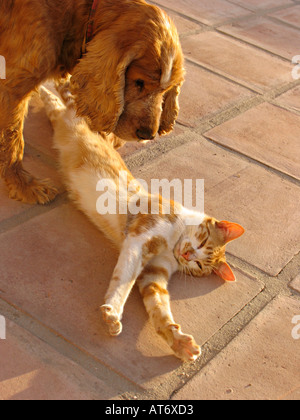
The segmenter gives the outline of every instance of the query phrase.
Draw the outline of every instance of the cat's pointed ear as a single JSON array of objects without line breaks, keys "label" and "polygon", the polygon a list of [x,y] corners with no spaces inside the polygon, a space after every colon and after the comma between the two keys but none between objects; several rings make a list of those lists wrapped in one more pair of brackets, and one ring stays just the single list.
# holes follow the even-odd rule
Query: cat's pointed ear
[{"label": "cat's pointed ear", "polygon": [[214,273],[220,277],[222,279],[229,282],[235,282],[236,280],[235,276],[232,270],[229,265],[225,262],[222,262],[219,266],[218,268],[214,268]]},{"label": "cat's pointed ear", "polygon": [[226,221],[222,221],[220,222],[216,222],[216,224],[217,228],[221,230],[223,234],[225,243],[226,244],[238,238],[244,234],[245,230],[241,225],[234,223],[233,223]]}]

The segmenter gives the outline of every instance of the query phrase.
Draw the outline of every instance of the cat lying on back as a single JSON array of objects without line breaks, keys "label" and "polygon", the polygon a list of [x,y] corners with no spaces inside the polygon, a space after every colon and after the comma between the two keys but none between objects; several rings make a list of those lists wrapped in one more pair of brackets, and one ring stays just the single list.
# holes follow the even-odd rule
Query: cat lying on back
[{"label": "cat lying on back", "polygon": [[[65,184],[70,193],[70,197],[98,228],[102,230],[121,252],[105,298],[105,304],[101,307],[104,321],[107,325],[110,334],[117,337],[122,331],[121,320],[125,303],[136,281],[143,298],[146,309],[156,330],[167,342],[177,356],[184,361],[196,360],[202,352],[193,337],[182,333],[181,328],[174,320],[170,308],[170,300],[167,288],[170,277],[179,270],[197,277],[208,276],[213,272],[226,281],[234,281],[235,277],[225,259],[225,247],[227,243],[239,237],[244,233],[244,229],[238,224],[222,221],[186,209],[178,203],[168,201],[159,196],[149,196],[128,170],[119,154],[114,148],[115,139],[91,132],[85,120],[76,116],[72,97],[68,90],[68,83],[56,86],[65,104],[45,88],[40,87],[40,95],[45,105],[47,114],[53,125],[54,131],[54,143],[60,154],[60,165]],[[125,186],[119,181],[120,170],[127,173],[127,182],[136,185],[135,191],[127,191],[128,199],[138,193],[144,206],[139,214],[110,214],[100,215],[96,208],[96,203],[99,197],[96,187],[100,179],[111,179],[112,194]],[[151,200],[157,203],[159,214],[148,214]],[[116,194],[118,199],[123,194]],[[193,225],[189,224],[193,218]]]}]

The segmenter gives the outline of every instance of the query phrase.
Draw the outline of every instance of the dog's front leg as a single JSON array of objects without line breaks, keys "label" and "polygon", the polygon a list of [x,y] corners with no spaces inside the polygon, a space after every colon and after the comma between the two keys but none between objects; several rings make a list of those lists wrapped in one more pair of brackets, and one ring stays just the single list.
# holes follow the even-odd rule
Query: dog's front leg
[{"label": "dog's front leg", "polygon": [[22,162],[23,158],[24,148],[23,130],[24,120],[27,110],[29,95],[21,100],[13,98],[7,91],[0,92],[0,107],[1,111],[0,116],[0,173],[8,188],[10,198],[15,199],[24,203],[33,204],[45,204],[53,200],[57,194],[57,190],[50,185],[48,181],[41,181],[36,179],[24,170]]}]

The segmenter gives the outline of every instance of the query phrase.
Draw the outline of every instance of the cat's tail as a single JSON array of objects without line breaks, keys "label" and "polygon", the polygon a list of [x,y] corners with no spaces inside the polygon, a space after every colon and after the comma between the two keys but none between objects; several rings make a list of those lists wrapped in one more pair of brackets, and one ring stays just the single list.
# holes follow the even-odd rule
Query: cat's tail
[{"label": "cat's tail", "polygon": [[66,110],[66,107],[59,98],[45,87],[40,85],[39,92],[40,97],[44,104],[47,115],[52,124],[56,122]]}]

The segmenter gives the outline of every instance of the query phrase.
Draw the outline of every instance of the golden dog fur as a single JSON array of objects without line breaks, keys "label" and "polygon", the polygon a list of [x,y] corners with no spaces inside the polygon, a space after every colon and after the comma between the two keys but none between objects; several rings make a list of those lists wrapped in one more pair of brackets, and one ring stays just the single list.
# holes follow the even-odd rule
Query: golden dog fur
[{"label": "golden dog fur", "polygon": [[178,97],[184,78],[184,61],[176,28],[167,15],[157,7],[149,5],[143,0],[101,0],[95,14],[93,39],[87,44],[85,52],[82,56],[82,47],[88,23],[92,0],[0,0],[0,54],[6,59],[6,79],[0,81],[0,172],[8,187],[10,197],[24,202],[45,204],[56,196],[56,190],[46,181],[37,180],[24,170],[22,165],[24,146],[22,131],[30,95],[44,80],[72,74],[71,87],[75,97],[78,115],[86,117],[92,129],[99,132],[112,133],[119,138],[132,141],[154,138],[157,133],[162,135],[171,131],[178,114]]}]

